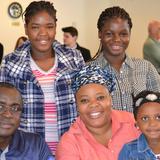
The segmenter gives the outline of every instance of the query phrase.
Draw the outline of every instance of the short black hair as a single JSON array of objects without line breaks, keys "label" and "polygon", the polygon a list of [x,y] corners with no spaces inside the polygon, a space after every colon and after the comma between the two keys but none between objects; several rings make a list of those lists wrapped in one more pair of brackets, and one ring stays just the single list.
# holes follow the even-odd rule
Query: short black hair
[{"label": "short black hair", "polygon": [[62,31],[65,32],[69,33],[73,36],[71,37],[78,36],[78,31],[75,27],[71,26],[67,27],[62,28]]},{"label": "short black hair", "polygon": [[157,92],[146,90],[142,91],[138,94],[138,95],[133,98],[133,113],[136,120],[137,116],[137,115],[140,107],[144,104],[149,102],[153,102],[160,103],[160,92]]},{"label": "short black hair", "polygon": [[51,16],[55,19],[55,23],[57,21],[56,14],[56,10],[53,5],[54,4],[48,1],[34,1],[30,3],[24,12],[23,11],[22,17],[24,17],[24,20],[26,24],[28,24],[31,18],[32,17],[38,13],[42,11],[45,11]]},{"label": "short black hair", "polygon": [[0,88],[6,88],[18,90],[16,91],[19,93],[21,100],[22,106],[23,104],[23,100],[22,96],[20,92],[13,84],[6,82],[0,82]]},{"label": "short black hair", "polygon": [[106,21],[107,21],[114,18],[120,18],[128,21],[128,23],[131,31],[132,26],[132,22],[130,17],[128,13],[122,8],[121,8],[118,6],[112,6],[114,7],[107,8],[103,11],[102,12],[99,17],[97,24],[97,27],[100,32],[103,27]]}]

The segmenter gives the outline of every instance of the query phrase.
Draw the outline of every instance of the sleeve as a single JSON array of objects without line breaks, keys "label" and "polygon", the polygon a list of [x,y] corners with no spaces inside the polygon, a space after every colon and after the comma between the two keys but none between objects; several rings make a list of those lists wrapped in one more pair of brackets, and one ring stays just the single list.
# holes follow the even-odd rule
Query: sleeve
[{"label": "sleeve", "polygon": [[7,63],[7,59],[4,58],[2,61],[2,63],[0,69],[0,82],[10,82],[11,80],[8,74]]},{"label": "sleeve", "polygon": [[149,67],[147,77],[147,85],[146,83],[147,87],[148,90],[153,90],[159,92],[160,92],[160,76],[157,71],[155,67],[149,62],[148,63]]},{"label": "sleeve", "polygon": [[129,151],[127,145],[124,145],[119,154],[118,159],[119,160],[129,160]]},{"label": "sleeve", "polygon": [[80,157],[78,153],[78,149],[77,149],[75,141],[73,137],[66,134],[64,134],[61,139],[61,140],[58,145],[56,152],[56,160],[80,160]]}]

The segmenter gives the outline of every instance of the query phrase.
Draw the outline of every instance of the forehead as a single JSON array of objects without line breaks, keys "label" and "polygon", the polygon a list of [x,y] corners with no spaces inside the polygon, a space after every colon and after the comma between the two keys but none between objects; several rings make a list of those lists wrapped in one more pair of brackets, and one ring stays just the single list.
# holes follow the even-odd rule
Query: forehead
[{"label": "forehead", "polygon": [[105,22],[103,28],[101,29],[105,28],[103,29],[108,28],[115,30],[120,29],[125,29],[123,28],[129,29],[129,27],[128,20],[127,20],[120,18],[112,18],[114,19],[110,19]]},{"label": "forehead", "polygon": [[43,21],[41,22],[46,22],[44,21],[49,22],[47,21],[54,23],[55,23],[55,21],[54,17],[50,15],[47,11],[40,11],[38,12],[32,16],[30,18],[29,23],[39,22]]},{"label": "forehead", "polygon": [[72,36],[69,32],[65,32],[62,34],[66,37],[72,37]]},{"label": "forehead", "polygon": [[80,87],[78,91],[77,90],[77,95],[80,94],[86,94],[86,92],[92,91],[89,93],[96,94],[96,92],[101,92],[109,94],[109,92],[107,88],[103,85],[94,83],[89,83],[91,84],[86,84]]},{"label": "forehead", "polygon": [[160,115],[160,103],[154,102],[146,102],[148,103],[144,103],[144,104],[140,106],[138,113],[139,114],[148,114],[146,115],[150,114],[154,114],[159,113]]},{"label": "forehead", "polygon": [[0,87],[0,101],[17,101],[17,102],[21,101],[21,96],[19,92],[14,88]]}]

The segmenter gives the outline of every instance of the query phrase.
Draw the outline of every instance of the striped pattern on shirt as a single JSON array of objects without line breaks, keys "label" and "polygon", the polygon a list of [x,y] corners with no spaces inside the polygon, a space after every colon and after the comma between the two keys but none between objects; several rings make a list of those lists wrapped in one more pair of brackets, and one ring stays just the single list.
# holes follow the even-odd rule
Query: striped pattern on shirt
[{"label": "striped pattern on shirt", "polygon": [[31,64],[32,71],[39,83],[41,87],[44,94],[44,98],[45,104],[44,102],[45,124],[45,139],[49,147],[54,155],[55,155],[55,152],[58,141],[58,137],[57,120],[57,113],[55,101],[54,94],[54,86],[53,86],[56,75],[56,71],[55,67],[53,67],[48,71],[46,72],[42,70],[37,66],[33,60],[32,59]]}]

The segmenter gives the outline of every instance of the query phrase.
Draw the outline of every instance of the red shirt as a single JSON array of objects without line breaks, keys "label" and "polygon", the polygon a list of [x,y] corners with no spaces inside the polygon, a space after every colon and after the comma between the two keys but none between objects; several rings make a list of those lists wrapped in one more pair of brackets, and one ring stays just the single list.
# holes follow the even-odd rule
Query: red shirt
[{"label": "red shirt", "polygon": [[69,131],[65,133],[62,137],[57,149],[56,156],[56,160],[116,160],[118,159],[118,155],[122,147],[125,143],[137,138],[138,137],[140,133],[135,127],[135,122],[132,114],[127,112],[123,111],[112,110],[112,137],[109,142],[107,147],[99,143],[87,129],[82,121],[79,117],[74,124],[70,127]]}]

